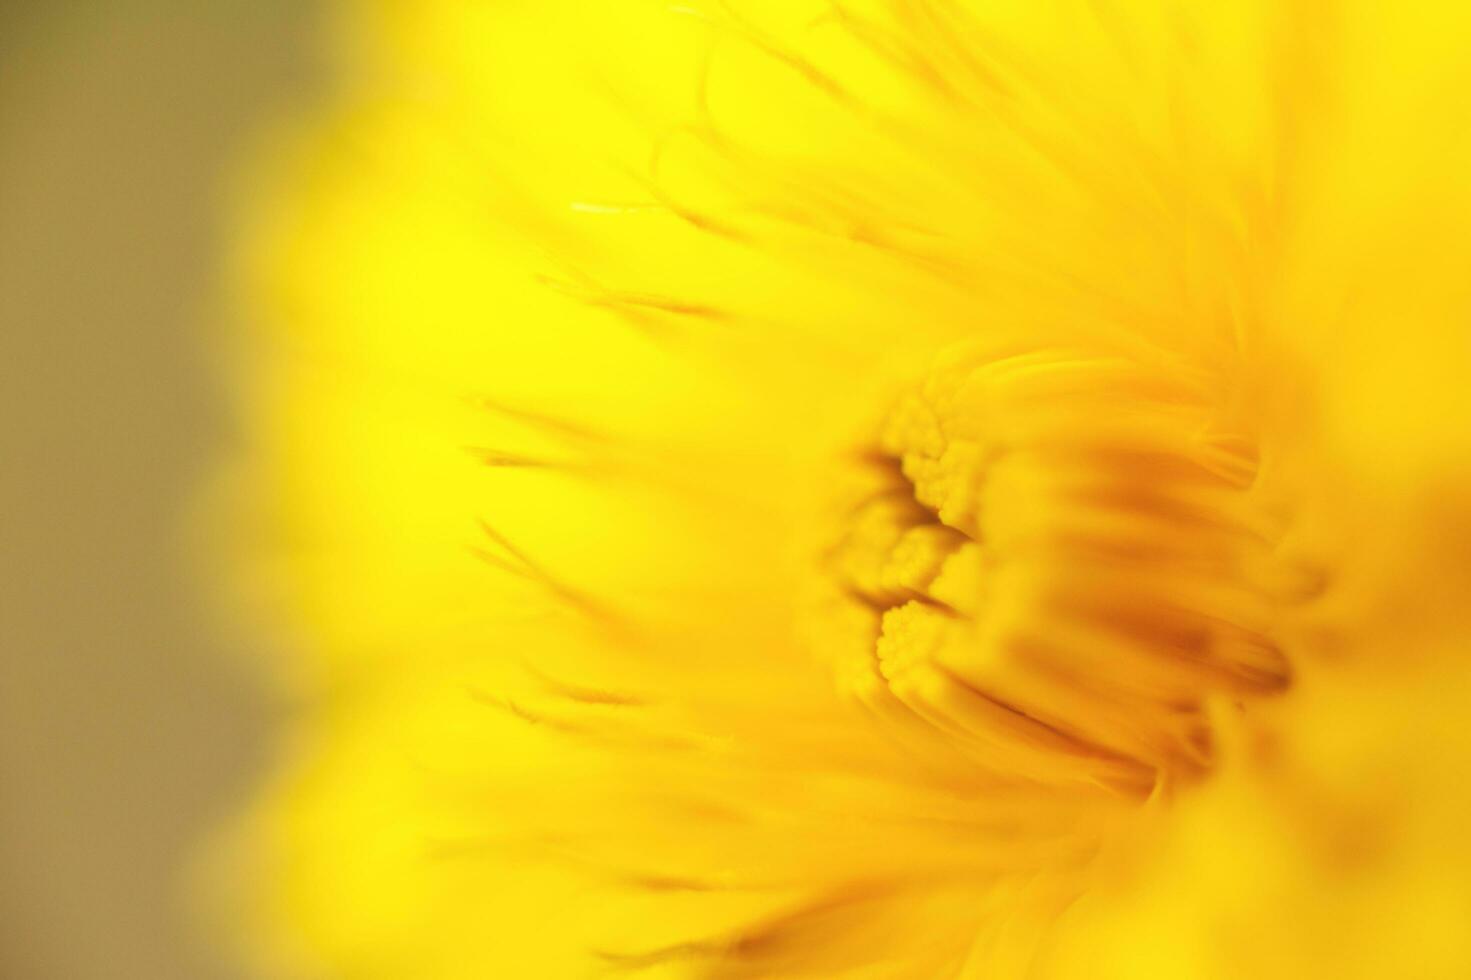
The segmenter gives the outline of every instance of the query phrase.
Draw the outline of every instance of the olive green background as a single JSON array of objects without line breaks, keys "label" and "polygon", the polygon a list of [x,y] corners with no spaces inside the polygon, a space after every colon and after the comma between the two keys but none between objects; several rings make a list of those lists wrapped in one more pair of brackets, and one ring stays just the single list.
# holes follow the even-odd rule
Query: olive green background
[{"label": "olive green background", "polygon": [[236,976],[190,921],[201,914],[182,879],[199,839],[243,801],[266,762],[270,712],[236,639],[206,609],[196,547],[183,520],[199,484],[238,439],[209,338],[222,317],[218,279],[225,193],[232,170],[262,124],[305,103],[317,81],[318,13],[308,0],[163,0],[126,2],[0,0],[0,570],[0,980],[222,980]]}]

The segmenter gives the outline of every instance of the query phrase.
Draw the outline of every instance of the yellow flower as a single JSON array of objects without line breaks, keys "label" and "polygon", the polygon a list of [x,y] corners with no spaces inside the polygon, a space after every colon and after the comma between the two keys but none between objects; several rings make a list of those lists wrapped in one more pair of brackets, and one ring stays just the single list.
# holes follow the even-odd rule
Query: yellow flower
[{"label": "yellow flower", "polygon": [[340,84],[329,111],[283,142],[241,234],[253,444],[234,520],[247,590],[288,638],[279,673],[301,706],[285,767],[241,832],[237,920],[268,976],[435,980],[610,976],[728,978],[1462,977],[1471,974],[1470,726],[1471,451],[1468,132],[1471,14],[1451,3],[1131,0],[358,0],[342,17]]}]

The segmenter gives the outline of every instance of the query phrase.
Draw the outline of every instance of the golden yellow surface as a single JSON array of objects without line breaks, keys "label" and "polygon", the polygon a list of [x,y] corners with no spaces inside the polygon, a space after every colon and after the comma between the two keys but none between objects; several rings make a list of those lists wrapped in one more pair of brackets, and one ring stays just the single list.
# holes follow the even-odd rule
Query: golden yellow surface
[{"label": "golden yellow surface", "polygon": [[485,2],[349,3],[341,18],[339,88],[330,106],[279,137],[242,224],[239,272],[254,321],[241,385],[256,437],[228,511],[243,606],[296,638],[273,669],[302,705],[281,774],[243,825],[227,883],[250,896],[233,911],[266,976],[483,980],[490,977],[1162,978],[1464,976],[1471,971],[1466,616],[1471,526],[1466,122],[1470,18],[1453,4],[992,0]]}]

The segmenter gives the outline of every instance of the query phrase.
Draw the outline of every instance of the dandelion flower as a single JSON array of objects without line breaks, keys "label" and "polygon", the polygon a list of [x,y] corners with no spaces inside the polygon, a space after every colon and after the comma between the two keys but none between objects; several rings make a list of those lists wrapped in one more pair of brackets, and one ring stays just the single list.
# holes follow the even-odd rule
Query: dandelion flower
[{"label": "dandelion flower", "polygon": [[239,833],[236,918],[267,976],[421,980],[584,977],[755,978],[1465,977],[1471,970],[1471,741],[1466,586],[1471,583],[1471,310],[1469,13],[1448,3],[1151,0],[359,0],[343,10],[332,104],[280,143],[242,226],[251,444],[232,517],[245,592],[288,639],[276,671],[298,704],[283,767]]}]

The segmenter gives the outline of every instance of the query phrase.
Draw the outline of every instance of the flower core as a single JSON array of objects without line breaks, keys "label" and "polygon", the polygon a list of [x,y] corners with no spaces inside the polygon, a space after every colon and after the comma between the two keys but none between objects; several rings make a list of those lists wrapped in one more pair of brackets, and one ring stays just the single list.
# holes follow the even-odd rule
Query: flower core
[{"label": "flower core", "polygon": [[1288,663],[1271,638],[1272,604],[1263,583],[1275,539],[1251,502],[1258,461],[1251,438],[1223,426],[1216,400],[1178,374],[1167,376],[1120,359],[1057,350],[1004,354],[969,348],[949,354],[891,413],[866,461],[870,472],[826,563],[838,596],[831,607],[851,624],[837,659],[847,684],[867,706],[942,735],[984,766],[1051,783],[1085,781],[1145,792],[1162,780],[1200,775],[1211,762],[1206,700],[1221,695],[1239,700],[1279,690],[1288,682]]}]

